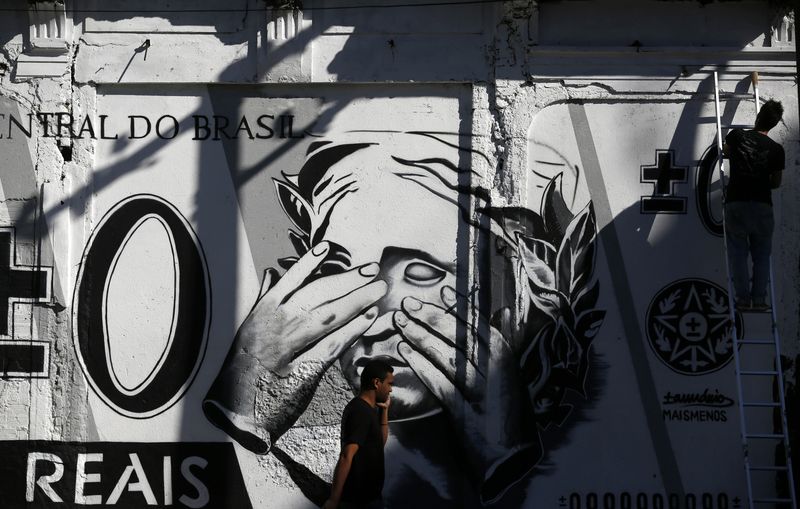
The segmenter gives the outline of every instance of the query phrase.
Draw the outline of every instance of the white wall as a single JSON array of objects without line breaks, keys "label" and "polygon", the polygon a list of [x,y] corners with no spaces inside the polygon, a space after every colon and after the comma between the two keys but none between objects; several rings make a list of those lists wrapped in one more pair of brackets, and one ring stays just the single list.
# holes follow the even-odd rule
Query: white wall
[{"label": "white wall", "polygon": [[[258,0],[192,3],[193,12],[167,12],[160,2],[87,2],[67,3],[67,50],[32,50],[26,2],[0,17],[0,242],[7,314],[0,336],[6,375],[0,382],[3,489],[13,507],[90,503],[202,507],[311,507],[324,501],[338,452],[340,413],[354,393],[359,365],[370,357],[385,356],[397,369],[384,491],[387,507],[476,507],[496,497],[495,507],[584,507],[679,501],[681,507],[734,507],[746,498],[722,241],[719,185],[708,151],[715,141],[712,71],[720,71],[724,123],[752,124],[754,104],[731,95],[752,93],[750,72],[760,71],[760,97],[782,100],[785,120],[770,134],[787,150],[784,184],[775,194],[776,309],[787,360],[798,355],[797,170],[798,113],[794,44],[786,38],[783,14],[763,2],[551,1],[378,8],[323,0],[306,1],[302,11],[271,11]],[[27,137],[9,117],[27,127],[28,113],[70,113],[75,135],[46,136],[41,121]],[[347,250],[316,279],[314,247]],[[668,162],[676,176],[659,197],[648,169]],[[745,316],[741,325],[747,335],[766,333],[765,317]],[[772,397],[770,384],[751,386],[744,399]],[[43,480],[60,460],[65,466],[49,492]],[[751,418],[769,432],[772,417],[763,412]],[[774,476],[754,480],[766,492],[774,490]],[[752,449],[758,461],[771,461],[769,448]],[[769,361],[748,351],[747,362]],[[416,312],[408,296],[426,303]],[[792,370],[786,384],[795,397]]]}]

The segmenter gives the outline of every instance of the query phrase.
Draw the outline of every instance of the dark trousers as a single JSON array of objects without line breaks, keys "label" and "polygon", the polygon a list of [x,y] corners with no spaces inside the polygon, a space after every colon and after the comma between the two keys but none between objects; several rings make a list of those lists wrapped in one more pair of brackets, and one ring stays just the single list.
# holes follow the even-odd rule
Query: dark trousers
[{"label": "dark trousers", "polygon": [[[737,301],[745,302],[764,303],[766,299],[767,288],[769,277],[769,263],[774,225],[773,211],[769,204],[757,202],[733,202],[725,204],[725,216],[728,256]],[[752,262],[752,282],[748,259],[748,255]]]}]

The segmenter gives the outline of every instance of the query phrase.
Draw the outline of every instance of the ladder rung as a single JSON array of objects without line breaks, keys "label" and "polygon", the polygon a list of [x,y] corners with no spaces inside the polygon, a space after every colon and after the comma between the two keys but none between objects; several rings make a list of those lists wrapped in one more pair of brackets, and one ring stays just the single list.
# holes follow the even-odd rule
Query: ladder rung
[{"label": "ladder rung", "polygon": [[763,439],[781,439],[785,438],[783,434],[756,433],[754,434],[746,434],[745,436],[746,438]]},{"label": "ladder rung", "polygon": [[789,469],[785,466],[750,466],[749,468],[750,470],[759,471],[786,471]]},{"label": "ladder rung", "polygon": [[773,340],[766,340],[754,339],[752,340],[738,340],[736,341],[740,344],[754,344],[769,345],[773,345],[775,344]]},{"label": "ladder rung", "polygon": [[752,129],[754,125],[746,124],[724,124],[720,126],[723,129]]},{"label": "ladder rung", "polygon": [[732,93],[724,92],[720,92],[719,96],[721,100],[722,99],[733,98],[743,99],[754,100],[754,94],[730,92]]},{"label": "ladder rung", "polygon": [[780,403],[778,402],[744,402],[743,401],[742,406],[749,407],[770,407],[775,408],[780,407]]},{"label": "ladder rung", "polygon": [[792,502],[792,498],[756,498],[758,499],[753,499],[753,503],[788,503]]},{"label": "ladder rung", "polygon": [[756,376],[774,376],[778,375],[778,371],[741,371],[740,373],[741,375]]}]

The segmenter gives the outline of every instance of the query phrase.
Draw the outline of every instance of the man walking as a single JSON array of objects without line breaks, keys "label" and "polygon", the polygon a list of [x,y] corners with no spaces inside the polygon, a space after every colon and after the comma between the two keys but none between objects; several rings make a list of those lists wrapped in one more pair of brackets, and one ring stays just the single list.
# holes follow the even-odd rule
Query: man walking
[{"label": "man walking", "polygon": [[360,376],[360,393],[344,408],[341,426],[341,452],[335,469],[330,498],[324,504],[323,509],[379,509],[383,507],[381,495],[384,479],[384,453],[383,449],[388,437],[388,411],[394,378],[392,366],[381,360],[373,359],[366,363]]},{"label": "man walking", "polygon": [[[754,129],[746,131],[734,129],[726,137],[725,152],[730,158],[730,179],[727,187],[725,207],[725,222],[729,263],[735,291],[736,308],[742,310],[764,311],[769,309],[766,299],[766,292],[769,275],[769,263],[774,225],[771,196],[771,190],[779,187],[785,163],[785,156],[783,147],[766,135],[782,118],[783,108],[780,102],[769,100],[763,105],[758,113]],[[753,269],[751,282],[748,264],[748,251],[752,259]]]}]

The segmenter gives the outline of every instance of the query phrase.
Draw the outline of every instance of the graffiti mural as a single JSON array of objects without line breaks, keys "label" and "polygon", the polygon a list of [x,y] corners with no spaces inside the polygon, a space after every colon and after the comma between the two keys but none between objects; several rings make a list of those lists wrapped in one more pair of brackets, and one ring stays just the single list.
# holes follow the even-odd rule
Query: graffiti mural
[{"label": "graffiti mural", "polygon": [[[85,442],[68,437],[0,441],[0,450],[6,458],[0,489],[14,490],[14,507],[104,505],[131,507],[315,507],[327,500],[339,451],[342,410],[357,392],[363,367],[370,359],[383,359],[395,369],[383,490],[386,507],[705,507],[742,508],[744,499],[731,330],[720,238],[715,232],[718,195],[705,132],[684,132],[686,109],[708,107],[665,102],[643,109],[629,103],[558,103],[537,111],[522,142],[528,147],[519,200],[505,203],[491,182],[497,155],[480,151],[482,133],[474,133],[471,88],[460,83],[373,86],[188,86],[171,95],[138,85],[98,87],[97,109],[106,113],[86,196],[85,229],[70,250],[69,344],[89,425]],[[14,259],[10,247],[6,273],[36,272],[46,277],[35,307],[58,299],[56,264]],[[647,141],[613,129],[634,117],[637,124],[662,126]],[[13,243],[12,225],[2,225],[0,239]],[[737,315],[736,330],[751,329],[746,317]],[[10,285],[1,287],[13,298],[24,297]]]},{"label": "graffiti mural", "polygon": [[[573,215],[564,203],[557,178],[550,183],[540,214],[525,208],[496,208],[482,200],[483,190],[459,187],[460,174],[471,170],[459,166],[458,150],[437,137],[424,134],[396,136],[382,143],[362,134],[358,143],[314,142],[300,171],[275,180],[277,196],[295,227],[288,235],[298,255],[278,261],[288,270],[282,275],[267,268],[261,292],[240,329],[220,373],[204,403],[207,417],[251,451],[265,454],[305,412],[326,370],[337,363],[353,391],[357,394],[360,369],[371,358],[385,358],[395,369],[395,387],[390,416],[398,447],[418,451],[431,465],[407,479],[388,478],[387,499],[409,501],[407,487],[439,470],[451,477],[441,498],[452,501],[464,477],[480,488],[476,497],[485,502],[495,502],[514,483],[524,478],[543,457],[545,447],[537,430],[564,422],[570,412],[562,402],[566,390],[584,393],[591,344],[605,316],[595,306],[600,288],[593,277],[595,253],[595,220],[591,203]],[[489,235],[487,244],[495,247],[491,285],[505,287],[505,293],[492,293],[490,303],[472,311],[469,295],[456,290],[467,271],[466,260],[457,258],[459,235]],[[443,428],[456,439],[450,458],[466,453],[468,469],[449,461],[443,465],[427,448],[441,437],[402,436],[403,428],[429,420],[444,420]],[[466,193],[480,204],[475,220],[462,205]],[[489,292],[463,284],[482,297]],[[377,208],[365,212],[365,203]]]},{"label": "graffiti mural", "polygon": [[[587,193],[595,204],[603,262],[609,269],[606,287],[613,296],[615,312],[610,312],[603,329],[622,327],[625,356],[613,342],[594,342],[596,353],[613,360],[603,398],[622,399],[625,393],[642,401],[639,412],[624,412],[626,423],[638,418],[647,423],[648,435],[635,446],[639,451],[650,450],[656,467],[642,463],[644,471],[658,472],[664,484],[653,493],[626,489],[604,492],[605,482],[585,483],[592,487],[566,491],[562,507],[577,507],[579,503],[640,503],[652,506],[673,504],[677,507],[706,503],[711,507],[743,506],[747,496],[739,488],[744,481],[741,466],[741,456],[735,447],[706,452],[695,447],[696,441],[737,440],[738,422],[735,379],[732,366],[733,348],[724,261],[719,236],[720,183],[714,179],[716,168],[710,158],[714,130],[695,121],[714,107],[701,99],[678,105],[655,102],[607,105],[600,103],[553,105],[538,114],[528,134],[532,141],[529,156],[535,176],[528,184],[528,196],[540,196],[542,181],[562,171],[578,197]],[[558,469],[573,469],[591,476],[592,469],[584,469],[579,455],[559,454]],[[632,118],[640,126],[667,125],[653,139],[635,128],[619,127]],[[618,421],[602,403],[593,416],[609,431]],[[626,447],[624,435],[611,432],[602,437],[613,450]],[[701,482],[700,463],[719,472],[713,483]],[[748,397],[769,398],[769,388],[753,387]],[[753,326],[737,314],[737,333]],[[618,382],[620,376],[636,384],[634,392]],[[630,369],[616,363],[630,355]],[[765,490],[770,481],[766,476],[757,480]],[[575,440],[590,448],[590,443],[576,436]],[[532,486],[547,490],[543,482]],[[641,486],[647,483],[642,478],[635,483]],[[768,429],[768,419],[759,424]],[[586,177],[583,186],[578,175]]]}]

